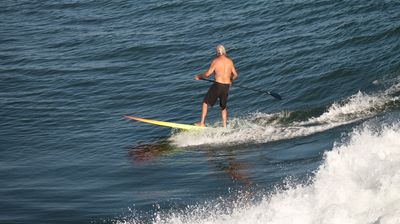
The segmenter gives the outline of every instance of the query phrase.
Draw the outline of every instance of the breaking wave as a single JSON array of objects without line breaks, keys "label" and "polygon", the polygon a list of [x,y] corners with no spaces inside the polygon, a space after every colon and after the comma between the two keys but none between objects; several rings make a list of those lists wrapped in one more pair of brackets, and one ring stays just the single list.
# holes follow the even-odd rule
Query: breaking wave
[{"label": "breaking wave", "polygon": [[[309,117],[302,120],[296,120],[297,114],[302,112],[282,112],[273,114],[261,113],[254,113],[242,118],[231,118],[227,128],[220,128],[218,127],[204,131],[192,132],[183,132],[173,133],[169,140],[175,145],[179,147],[184,147],[200,145],[228,145],[254,143],[263,143],[311,135],[323,131],[354,122],[372,117],[381,112],[389,111],[399,107],[399,99],[400,83],[390,87],[386,91],[370,94],[359,92],[342,101],[334,103],[325,110],[325,112],[315,117]],[[213,125],[218,126],[219,124]]]},{"label": "breaking wave", "polygon": [[[246,194],[241,199],[231,200],[218,200],[199,205],[192,206],[182,210],[165,212],[157,212],[152,219],[152,223],[164,224],[168,223],[175,224],[189,223],[193,224],[252,223],[289,224],[294,223],[299,224],[322,223],[327,224],[342,223],[363,224],[367,223],[382,224],[391,224],[400,223],[400,122],[397,121],[390,125],[381,125],[377,127],[370,125],[364,125],[352,133],[341,142],[335,144],[332,150],[325,153],[324,161],[307,183],[300,184],[289,180],[287,186],[277,187],[275,191],[264,194],[257,202],[246,201]],[[116,223],[142,223],[138,220],[131,219],[122,221]]]}]

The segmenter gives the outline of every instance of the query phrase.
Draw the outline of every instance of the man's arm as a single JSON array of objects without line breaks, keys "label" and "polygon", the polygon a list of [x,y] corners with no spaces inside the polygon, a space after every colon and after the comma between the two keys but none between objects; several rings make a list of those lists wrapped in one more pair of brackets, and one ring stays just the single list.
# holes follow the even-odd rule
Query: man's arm
[{"label": "man's arm", "polygon": [[215,68],[215,61],[214,59],[210,66],[206,72],[200,75],[195,75],[195,80],[205,79],[207,78],[214,72]]},{"label": "man's arm", "polygon": [[232,73],[233,75],[232,80],[236,80],[238,76],[234,65],[232,62]]}]

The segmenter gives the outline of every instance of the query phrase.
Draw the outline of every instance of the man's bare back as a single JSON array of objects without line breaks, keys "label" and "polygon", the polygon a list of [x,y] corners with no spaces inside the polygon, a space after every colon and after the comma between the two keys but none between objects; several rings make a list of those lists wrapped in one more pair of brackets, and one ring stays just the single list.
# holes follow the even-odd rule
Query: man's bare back
[{"label": "man's bare back", "polygon": [[198,80],[202,78],[206,78],[210,76],[213,72],[215,73],[214,80],[215,81],[219,83],[226,84],[231,84],[232,80],[238,79],[237,78],[237,74],[233,63],[231,59],[224,55],[220,55],[214,59],[211,64],[209,68],[203,75],[195,76],[195,79]]},{"label": "man's bare back", "polygon": [[236,79],[237,77],[236,71],[234,66],[232,60],[225,56],[226,55],[222,55],[213,60],[213,64],[215,64],[215,75],[214,80],[219,83],[227,84],[231,84],[231,78]]}]

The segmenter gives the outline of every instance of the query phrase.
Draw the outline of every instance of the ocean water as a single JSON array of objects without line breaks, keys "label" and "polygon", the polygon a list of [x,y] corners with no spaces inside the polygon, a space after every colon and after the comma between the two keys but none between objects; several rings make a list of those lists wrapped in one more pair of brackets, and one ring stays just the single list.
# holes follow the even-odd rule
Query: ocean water
[{"label": "ocean water", "polygon": [[[72,0],[50,1],[18,1],[2,0],[0,11],[0,223],[272,223],[312,223],[393,224],[400,223],[400,0],[371,1],[364,0],[342,1],[323,0],[263,1],[86,1]],[[279,101],[270,96],[231,85],[228,106],[228,128],[222,128],[218,106],[210,108],[206,122],[212,129],[196,132],[184,132],[126,120],[125,115],[189,124],[199,121],[202,99],[211,83],[193,80],[193,76],[206,70],[214,56],[214,46],[224,44],[239,73],[237,84],[278,93],[284,98]]]}]

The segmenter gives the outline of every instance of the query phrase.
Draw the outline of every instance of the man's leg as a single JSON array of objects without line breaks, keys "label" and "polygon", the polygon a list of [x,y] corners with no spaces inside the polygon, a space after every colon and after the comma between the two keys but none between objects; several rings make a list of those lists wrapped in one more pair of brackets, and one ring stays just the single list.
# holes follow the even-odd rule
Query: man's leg
[{"label": "man's leg", "polygon": [[227,124],[227,108],[228,94],[230,85],[228,84],[223,84],[225,85],[221,86],[221,91],[219,95],[220,101],[221,115],[223,127],[226,128]]},{"label": "man's leg", "polygon": [[227,125],[227,108],[222,109],[221,107],[221,114],[223,126],[225,129]]},{"label": "man's leg", "polygon": [[204,102],[203,101],[202,108],[201,120],[200,122],[195,124],[195,125],[200,126],[204,126],[205,120],[207,114],[208,104]]}]

